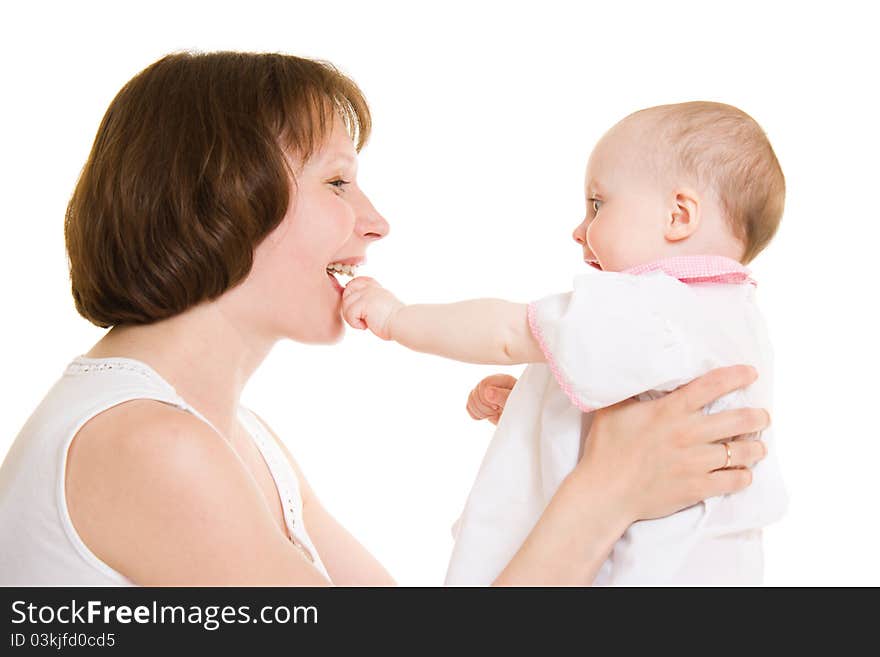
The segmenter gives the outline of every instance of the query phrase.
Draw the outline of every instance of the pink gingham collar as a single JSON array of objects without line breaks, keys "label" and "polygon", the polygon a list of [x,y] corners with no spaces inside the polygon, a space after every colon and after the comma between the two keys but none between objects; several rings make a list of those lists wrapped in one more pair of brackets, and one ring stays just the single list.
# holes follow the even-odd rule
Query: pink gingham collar
[{"label": "pink gingham collar", "polygon": [[708,283],[740,284],[747,283],[756,286],[756,281],[751,278],[750,270],[735,260],[726,257],[725,256],[683,256],[667,258],[636,266],[623,271],[622,273],[637,275],[660,271],[687,284]]}]

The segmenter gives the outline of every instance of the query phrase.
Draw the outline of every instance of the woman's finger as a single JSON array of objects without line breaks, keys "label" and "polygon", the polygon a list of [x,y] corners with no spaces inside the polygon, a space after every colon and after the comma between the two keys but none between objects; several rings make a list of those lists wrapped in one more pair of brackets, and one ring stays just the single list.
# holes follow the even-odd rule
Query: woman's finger
[{"label": "woman's finger", "polygon": [[752,467],[766,456],[766,448],[763,442],[758,440],[732,440],[724,442],[719,442],[707,445],[699,446],[700,462],[706,472],[729,468],[735,468]]},{"label": "woman's finger", "polygon": [[740,408],[703,416],[697,419],[698,429],[695,433],[694,439],[699,442],[715,442],[725,439],[733,439],[740,436],[761,432],[770,425],[770,414],[763,408]]},{"label": "woman's finger", "polygon": [[699,487],[699,491],[700,499],[707,499],[713,497],[739,492],[749,486],[752,480],[752,471],[747,468],[736,468],[732,469],[727,469],[715,470],[708,475]]},{"label": "woman's finger", "polygon": [[687,410],[696,411],[726,394],[745,387],[754,382],[757,378],[758,374],[754,367],[743,365],[714,369],[674,391],[667,396],[683,405]]}]

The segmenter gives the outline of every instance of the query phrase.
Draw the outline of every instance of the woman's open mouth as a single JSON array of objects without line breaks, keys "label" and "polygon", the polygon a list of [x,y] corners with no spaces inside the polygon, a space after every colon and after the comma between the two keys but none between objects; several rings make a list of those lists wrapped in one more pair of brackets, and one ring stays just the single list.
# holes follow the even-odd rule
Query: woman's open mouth
[{"label": "woman's open mouth", "polygon": [[327,266],[326,271],[328,276],[331,280],[338,291],[341,292],[344,288],[344,286],[337,277],[340,276],[353,277],[357,275],[358,265],[352,265],[340,263],[332,263]]}]

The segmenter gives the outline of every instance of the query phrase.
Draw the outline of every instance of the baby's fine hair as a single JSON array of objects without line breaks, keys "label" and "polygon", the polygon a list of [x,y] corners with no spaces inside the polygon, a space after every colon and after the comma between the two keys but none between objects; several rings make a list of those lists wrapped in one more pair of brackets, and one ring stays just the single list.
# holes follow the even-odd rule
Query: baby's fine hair
[{"label": "baby's fine hair", "polygon": [[646,108],[625,118],[620,124],[634,120],[649,120],[652,132],[661,138],[661,151],[672,154],[677,172],[693,179],[716,194],[733,232],[744,244],[743,263],[747,263],[763,250],[774,236],[783,214],[785,193],[785,179],[774,151],[764,131],[752,117],[734,106],[715,102],[696,101]]}]

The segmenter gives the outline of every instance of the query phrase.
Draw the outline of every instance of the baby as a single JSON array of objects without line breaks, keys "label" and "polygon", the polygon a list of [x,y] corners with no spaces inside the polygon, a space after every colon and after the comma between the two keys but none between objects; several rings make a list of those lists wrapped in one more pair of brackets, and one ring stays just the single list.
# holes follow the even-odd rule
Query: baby
[{"label": "baby", "polygon": [[[784,204],[784,176],[764,132],[751,117],[734,107],[707,101],[652,107],[627,116],[604,135],[589,158],[585,177],[586,217],[573,233],[589,268],[574,280],[574,290],[525,305],[490,298],[445,305],[405,305],[370,278],[353,278],[343,294],[343,316],[350,325],[413,349],[472,363],[530,364],[512,391],[457,526],[456,541],[447,576],[447,584],[489,585],[518,550],[565,476],[574,468],[594,410],[631,398],[653,399],[718,366],[752,364],[761,374],[757,382],[704,408],[706,414],[740,406],[771,408],[772,354],[762,318],[755,304],[755,283],[744,266],[766,246],[778,227]],[[634,523],[616,544],[594,582],[599,585],[678,585],[759,584],[762,580],[762,528],[784,514],[787,498],[775,458],[771,429],[761,434],[769,455],[754,468],[752,486],[737,494],[712,498],[667,517]],[[721,442],[707,455],[718,470],[729,465],[729,447]]]}]

